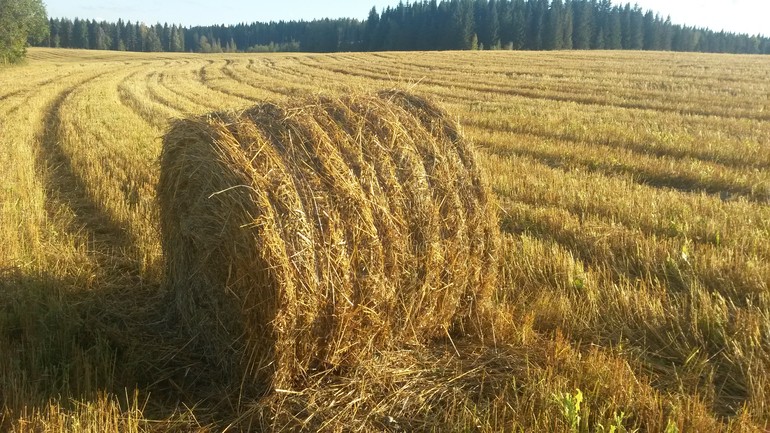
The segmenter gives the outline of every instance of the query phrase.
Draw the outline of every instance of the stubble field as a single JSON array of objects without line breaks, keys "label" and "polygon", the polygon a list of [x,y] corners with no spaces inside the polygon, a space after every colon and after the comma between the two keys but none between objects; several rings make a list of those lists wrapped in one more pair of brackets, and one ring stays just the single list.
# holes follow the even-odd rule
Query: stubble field
[{"label": "stubble field", "polygon": [[[569,431],[766,432],[770,424],[770,57],[630,52],[485,52],[243,55],[143,54],[31,49],[28,64],[0,71],[0,431],[297,431]],[[504,239],[498,287],[485,341],[442,341],[428,347],[401,347],[337,376],[323,378],[303,389],[279,390],[259,399],[247,399],[210,381],[210,370],[167,321],[170,305],[164,286],[156,194],[161,138],[172,118],[320,93],[330,95],[392,88],[406,89],[441,102],[479,149],[480,161],[496,195]]]}]

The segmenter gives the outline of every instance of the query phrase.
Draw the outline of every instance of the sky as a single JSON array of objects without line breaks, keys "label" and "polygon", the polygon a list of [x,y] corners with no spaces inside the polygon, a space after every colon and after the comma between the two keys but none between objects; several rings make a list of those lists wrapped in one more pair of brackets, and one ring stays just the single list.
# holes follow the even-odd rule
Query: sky
[{"label": "sky", "polygon": [[[223,24],[235,24],[241,22],[268,21],[347,17],[365,19],[373,5],[380,11],[388,5],[393,6],[398,5],[398,0],[222,0],[134,0],[130,2],[110,0],[44,0],[49,16],[115,21],[119,18],[153,24],[157,22],[181,24],[185,26]],[[770,35],[770,0],[630,0],[632,4],[636,3],[645,11],[650,9],[664,17],[670,16],[673,23],[706,27],[716,31],[724,30],[729,32]],[[613,4],[625,4],[626,1],[613,0]]]}]

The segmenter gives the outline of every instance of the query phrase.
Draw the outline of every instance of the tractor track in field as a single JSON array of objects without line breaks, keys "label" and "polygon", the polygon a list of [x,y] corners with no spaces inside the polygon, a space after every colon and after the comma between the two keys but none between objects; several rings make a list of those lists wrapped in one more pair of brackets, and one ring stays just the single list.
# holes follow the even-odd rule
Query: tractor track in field
[{"label": "tractor track in field", "polygon": [[44,80],[29,87],[20,89],[1,95],[0,96],[0,103],[6,99],[25,93],[29,93],[31,94],[39,92],[40,87],[50,84],[59,80],[63,77],[60,76],[55,76],[55,77]]},{"label": "tractor track in field", "polygon": [[593,145],[597,143],[610,149],[625,150],[641,156],[645,156],[661,158],[684,159],[696,160],[703,163],[716,165],[731,169],[738,170],[748,167],[753,169],[762,170],[770,169],[770,162],[761,160],[751,160],[735,154],[719,154],[708,148],[698,149],[678,148],[671,146],[652,146],[644,139],[637,140],[631,139],[602,138],[593,142],[570,133],[552,132],[545,130],[531,130],[524,126],[518,125],[512,122],[505,124],[495,124],[475,119],[464,119],[461,124],[469,130],[476,129],[482,131],[536,137],[546,140],[564,142],[573,145]]},{"label": "tractor track in field", "polygon": [[[286,95],[285,94],[269,89],[268,86],[258,86],[254,85],[238,74],[235,70],[236,63],[232,61],[228,61],[225,65],[220,68],[223,78],[236,83],[241,86],[254,89],[263,92],[276,94],[282,97]],[[216,89],[230,95],[249,100],[253,102],[260,102],[262,99],[243,93],[237,92],[234,90]],[[207,86],[211,87],[211,81],[206,81]]]},{"label": "tractor track in field", "polygon": [[47,196],[47,212],[53,219],[62,207],[72,215],[72,221],[66,229],[68,233],[87,242],[88,255],[97,263],[101,271],[108,272],[110,281],[138,281],[140,274],[138,262],[133,258],[137,243],[128,229],[102,208],[89,193],[85,180],[74,170],[71,157],[62,146],[62,110],[69,97],[79,88],[111,72],[111,70],[88,78],[60,92],[44,109],[44,125],[39,140],[40,150],[37,164],[39,173],[43,173],[45,187]]},{"label": "tractor track in field", "polygon": [[[146,80],[144,82],[144,89],[146,90],[146,94],[151,101],[159,105],[164,106],[174,111],[178,112],[182,116],[189,114],[189,109],[183,105],[171,100],[166,96],[163,95],[158,91],[166,88],[160,85],[160,78],[158,72],[152,72],[146,76]],[[179,96],[174,92],[170,92],[173,96]]]},{"label": "tractor track in field", "polygon": [[148,124],[159,129],[165,129],[167,122],[165,117],[157,111],[142,104],[128,83],[130,79],[141,73],[141,71],[136,71],[123,78],[116,88],[117,95],[120,102],[124,106],[141,118]]},{"label": "tractor track in field", "polygon": [[4,101],[6,99],[13,97],[22,93],[23,93],[29,89],[21,89],[19,90],[13,91],[6,94],[0,95],[0,102]]},{"label": "tractor track in field", "polygon": [[64,76],[58,76],[40,82],[31,87],[18,90],[0,97],[0,103],[6,99],[17,97],[22,97],[24,98],[12,105],[3,108],[2,116],[16,114],[21,108],[26,108],[31,100],[37,95],[39,95],[44,87],[54,84],[59,80],[70,75],[66,75]]},{"label": "tractor track in field", "polygon": [[199,107],[201,112],[206,112],[215,111],[223,107],[215,103],[211,102],[208,98],[200,97],[198,90],[206,91],[207,89],[212,90],[198,76],[200,72],[194,72],[193,78],[188,80],[185,76],[185,83],[195,87],[183,90],[169,81],[174,77],[170,77],[164,73],[159,73],[157,83],[160,88],[175,96],[182,101],[186,101],[191,105]]},{"label": "tractor track in field", "polygon": [[[566,171],[576,168],[588,172],[601,174],[608,177],[628,175],[636,184],[662,189],[668,189],[688,194],[707,194],[727,201],[741,197],[749,201],[760,205],[764,205],[770,202],[770,196],[762,190],[754,190],[748,183],[734,184],[724,182],[704,180],[695,173],[670,171],[666,172],[658,172],[648,167],[630,164],[612,163],[601,163],[568,155],[558,155],[533,149],[514,148],[502,150],[488,150],[489,153],[502,157],[517,157],[524,156],[550,168]],[[492,144],[482,139],[475,142],[481,147],[490,149]]]},{"label": "tractor track in field", "polygon": [[[696,108],[692,105],[682,106],[673,106],[661,104],[653,104],[631,101],[617,101],[603,100],[590,95],[573,93],[564,94],[553,91],[545,91],[535,86],[522,87],[497,86],[471,81],[455,86],[460,89],[481,94],[496,95],[560,103],[570,103],[590,107],[611,108],[657,112],[664,112],[686,116],[694,116],[706,118],[713,117],[727,119],[736,119],[766,121],[770,119],[770,115],[743,110],[737,113],[726,113],[718,109]],[[396,70],[363,66],[355,68],[348,68],[345,64],[327,65],[315,65],[302,61],[298,62],[304,67],[317,69],[347,77],[353,77],[380,82],[398,82],[397,77],[413,78],[421,84],[440,86],[444,86],[449,82],[455,82],[450,75],[439,78],[422,76],[418,79],[411,75],[412,71],[408,70]],[[391,70],[398,74],[390,75]]]}]

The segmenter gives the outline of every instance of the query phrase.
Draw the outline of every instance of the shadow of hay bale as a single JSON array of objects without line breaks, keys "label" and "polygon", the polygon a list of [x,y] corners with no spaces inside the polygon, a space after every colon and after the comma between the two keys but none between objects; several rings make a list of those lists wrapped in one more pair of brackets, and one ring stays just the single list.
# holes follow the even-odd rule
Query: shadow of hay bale
[{"label": "shadow of hay bale", "polygon": [[199,351],[246,389],[264,390],[298,387],[317,372],[349,368],[383,348],[397,344],[418,344],[431,339],[479,331],[472,324],[495,286],[499,237],[495,205],[474,158],[474,151],[442,109],[424,99],[398,90],[371,95],[306,99],[283,106],[267,103],[236,113],[216,113],[175,122],[164,138],[158,191],[167,280],[175,294],[178,318]]}]

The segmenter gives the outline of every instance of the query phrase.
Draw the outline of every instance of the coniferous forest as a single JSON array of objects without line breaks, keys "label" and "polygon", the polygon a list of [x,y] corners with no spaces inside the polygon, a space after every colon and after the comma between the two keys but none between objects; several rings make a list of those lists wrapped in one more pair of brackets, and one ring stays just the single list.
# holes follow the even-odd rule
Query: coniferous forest
[{"label": "coniferous forest", "polygon": [[373,8],[365,21],[343,18],[306,21],[255,22],[247,24],[186,27],[164,24],[147,25],[143,23],[119,21],[115,23],[63,18],[49,19],[50,36],[39,45],[54,47],[159,52],[237,52],[288,51],[323,52],[354,51],[460,50],[481,49],[552,50],[589,49],[683,51],[770,54],[770,38],[759,35],[736,34],[674,24],[669,19],[629,4],[616,5],[607,0],[432,0],[403,4],[379,12]]}]

